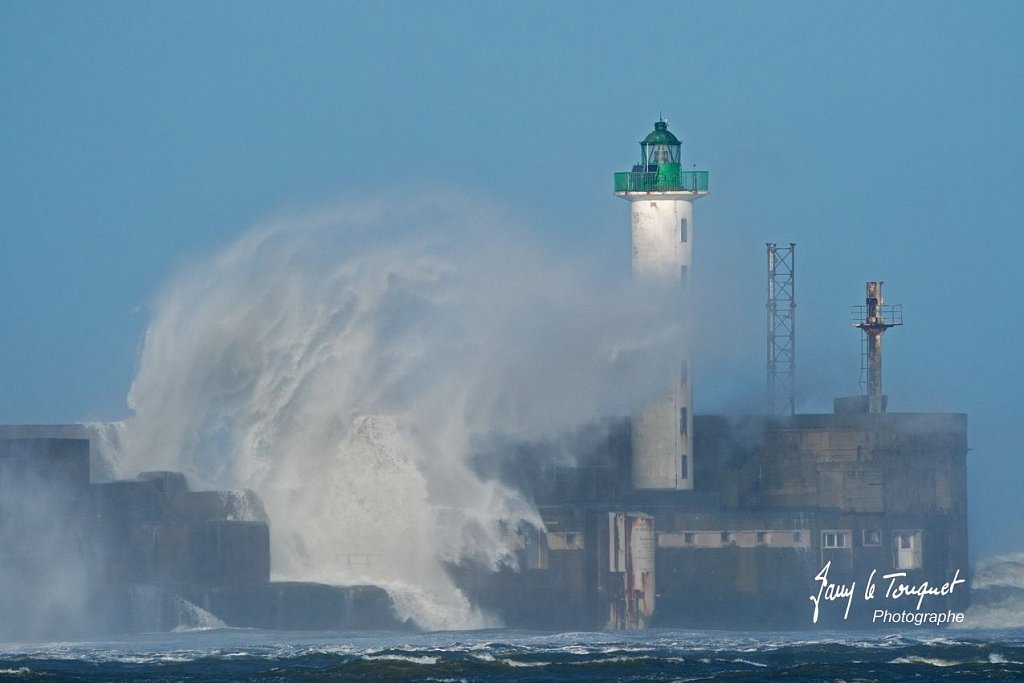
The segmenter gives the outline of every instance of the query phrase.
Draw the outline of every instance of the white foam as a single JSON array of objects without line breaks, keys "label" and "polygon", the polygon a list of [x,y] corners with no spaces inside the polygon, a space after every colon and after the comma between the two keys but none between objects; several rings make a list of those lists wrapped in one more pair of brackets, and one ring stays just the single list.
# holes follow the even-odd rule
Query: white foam
[{"label": "white foam", "polygon": [[526,662],[510,659],[505,659],[504,661],[508,666],[516,668],[534,668],[550,666],[553,663],[544,661]]},{"label": "white foam", "polygon": [[965,663],[961,661],[950,660],[938,658],[932,658],[916,656],[908,656],[906,657],[899,657],[890,661],[891,664],[925,664],[938,667],[945,667],[958,666]]},{"label": "white foam", "polygon": [[1024,627],[1024,598],[1019,599],[1008,599],[995,604],[973,604],[967,611],[963,622],[952,626],[957,629],[987,629],[992,630],[1015,629]]},{"label": "white foam", "polygon": [[735,663],[741,663],[758,667],[767,667],[768,665],[761,663],[741,658],[737,658],[737,659],[730,660]]},{"label": "white foam", "polygon": [[994,556],[980,560],[975,568],[971,583],[972,589],[978,590],[993,587],[1010,587],[1024,590],[1024,553],[1012,553],[1004,555]]},{"label": "white foam", "polygon": [[470,559],[493,568],[508,560],[514,540],[509,532],[522,520],[540,523],[534,507],[500,483],[477,476],[470,463],[477,437],[497,431],[516,439],[555,434],[608,414],[628,414],[632,399],[621,387],[656,390],[662,378],[652,358],[674,357],[681,330],[673,298],[642,297],[605,277],[591,280],[559,261],[509,242],[514,230],[480,203],[433,196],[396,202],[371,200],[314,215],[287,219],[251,231],[214,257],[190,264],[156,301],[129,398],[132,413],[103,458],[123,477],[145,470],[182,470],[195,488],[252,489],[263,499],[270,521],[274,579],[385,585],[402,616],[429,630],[487,627],[498,624],[468,603],[445,571],[445,564]]},{"label": "white foam", "polygon": [[395,654],[386,654],[384,655],[366,655],[362,659],[377,661],[377,660],[392,661],[403,661],[416,664],[425,665],[433,665],[437,663],[438,658],[429,656],[399,655]]},{"label": "white foam", "polygon": [[103,482],[116,478],[118,472],[123,469],[122,459],[124,451],[125,422],[120,421],[114,422],[88,422],[83,424],[89,435],[90,443],[90,477],[93,482]]},{"label": "white foam", "polygon": [[172,630],[176,632],[201,631],[221,629],[227,628],[227,624],[208,611],[201,608],[186,600],[178,598],[179,624]]}]

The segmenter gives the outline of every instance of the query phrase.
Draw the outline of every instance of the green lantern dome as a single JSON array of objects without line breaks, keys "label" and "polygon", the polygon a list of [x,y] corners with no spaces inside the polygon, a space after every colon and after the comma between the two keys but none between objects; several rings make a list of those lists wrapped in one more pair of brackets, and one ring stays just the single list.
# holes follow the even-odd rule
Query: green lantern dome
[{"label": "green lantern dome", "polygon": [[676,136],[667,130],[667,122],[660,120],[654,124],[654,129],[641,143],[641,164],[645,165],[680,164],[680,143]]},{"label": "green lantern dome", "polygon": [[654,130],[640,143],[645,146],[656,145],[680,145],[680,141],[676,137],[676,136],[667,130],[667,122],[660,120],[654,124]]}]

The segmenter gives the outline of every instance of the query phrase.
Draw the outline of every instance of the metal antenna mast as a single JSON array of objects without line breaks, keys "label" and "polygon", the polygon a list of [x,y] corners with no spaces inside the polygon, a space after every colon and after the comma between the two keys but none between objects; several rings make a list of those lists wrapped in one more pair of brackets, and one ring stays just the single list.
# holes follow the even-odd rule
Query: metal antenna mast
[{"label": "metal antenna mast", "polygon": [[767,361],[766,370],[768,413],[773,414],[795,414],[795,243],[790,243],[788,247],[779,247],[774,243],[766,243],[768,260],[767,339]]},{"label": "metal antenna mast", "polygon": [[903,325],[901,305],[886,305],[882,296],[882,281],[868,281],[866,285],[866,302],[864,306],[854,306],[852,312],[853,325],[864,332],[862,341],[866,348],[862,352],[862,365],[861,370],[862,384],[866,384],[866,391],[869,413],[882,413],[885,409],[882,390],[882,336],[890,327]]}]

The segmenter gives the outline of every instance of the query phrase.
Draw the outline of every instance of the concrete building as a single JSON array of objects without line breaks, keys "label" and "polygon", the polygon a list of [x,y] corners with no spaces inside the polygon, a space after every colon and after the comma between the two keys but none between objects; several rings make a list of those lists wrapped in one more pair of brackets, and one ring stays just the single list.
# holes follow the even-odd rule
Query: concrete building
[{"label": "concrete building", "polygon": [[[826,565],[830,582],[863,585],[870,577],[896,573],[906,584],[938,586],[967,578],[966,473],[966,416],[961,414],[894,414],[885,412],[886,401],[881,392],[881,335],[902,320],[898,307],[885,307],[879,282],[868,283],[866,305],[856,310],[854,324],[866,333],[866,395],[836,400],[833,414],[794,414],[794,245],[780,249],[769,242],[769,416],[693,416],[688,353],[669,359],[671,384],[663,398],[639,408],[631,419],[607,420],[577,434],[573,465],[554,460],[555,445],[531,444],[486,458],[504,463],[503,477],[517,483],[540,507],[543,529],[522,529],[518,569],[492,573],[467,567],[453,568],[474,598],[515,626],[545,628],[632,628],[648,625],[682,627],[805,628],[814,623],[831,626],[870,626],[874,612],[864,600],[851,610],[822,609],[815,622],[810,607]],[[631,171],[615,174],[615,194],[631,201],[633,273],[650,286],[685,284],[692,258],[693,202],[708,193],[707,171],[681,171],[679,142],[661,120],[641,144],[641,160]],[[968,602],[965,587],[926,599],[928,609],[964,609]]]},{"label": "concrete building", "polygon": [[[905,572],[907,583],[940,586],[955,576],[967,579],[966,470],[966,415],[959,414],[838,413],[813,415],[724,417],[699,415],[694,419],[695,487],[692,491],[642,491],[631,485],[630,420],[611,420],[593,426],[572,467],[554,463],[546,444],[532,444],[503,455],[507,473],[517,471],[521,485],[534,497],[544,521],[544,529],[523,529],[518,572],[508,568],[495,574],[466,568],[454,569],[481,605],[503,616],[510,626],[541,628],[595,628],[649,625],[693,628],[806,628],[812,626],[809,596],[817,591],[815,577],[828,561],[832,581],[863,584],[871,573]],[[607,520],[625,516],[651,520],[650,544],[655,566],[630,576],[625,562],[615,559],[624,539]],[[841,610],[824,609],[818,624],[831,627],[870,626],[872,611],[859,601],[846,619]],[[927,609],[965,609],[968,595],[963,588],[947,596],[927,599]],[[633,602],[639,605],[630,619],[621,616]]]},{"label": "concrete building", "polygon": [[181,472],[144,472],[135,479],[97,483],[90,481],[90,433],[82,425],[0,426],[0,555],[0,639],[54,639],[112,633],[161,631],[222,623],[229,626],[302,629],[405,628],[393,613],[391,599],[383,589],[371,586],[340,587],[309,583],[271,582],[269,522],[258,497],[251,491],[191,491]]}]

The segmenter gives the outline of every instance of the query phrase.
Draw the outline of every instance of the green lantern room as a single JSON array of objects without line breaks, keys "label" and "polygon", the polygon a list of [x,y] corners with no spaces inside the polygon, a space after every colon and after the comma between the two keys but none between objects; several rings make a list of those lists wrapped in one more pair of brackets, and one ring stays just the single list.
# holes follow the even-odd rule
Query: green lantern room
[{"label": "green lantern room", "polygon": [[632,171],[614,173],[615,192],[621,194],[639,192],[708,192],[708,171],[683,171],[681,163],[681,144],[678,138],[668,130],[668,123],[662,119],[654,123],[654,129],[640,142],[641,152],[640,162],[632,167]]}]

